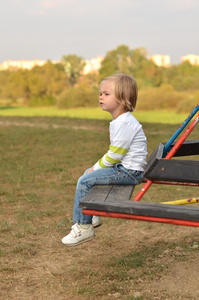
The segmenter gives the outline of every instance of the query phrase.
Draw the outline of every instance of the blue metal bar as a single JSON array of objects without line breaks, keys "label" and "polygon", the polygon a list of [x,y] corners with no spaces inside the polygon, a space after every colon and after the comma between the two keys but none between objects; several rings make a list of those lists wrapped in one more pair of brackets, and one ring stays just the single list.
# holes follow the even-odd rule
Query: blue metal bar
[{"label": "blue metal bar", "polygon": [[175,140],[182,131],[193,117],[197,112],[198,110],[199,112],[199,103],[194,109],[184,121],[178,129],[170,139],[165,145],[164,148],[163,157],[165,157],[168,151],[170,146]]}]

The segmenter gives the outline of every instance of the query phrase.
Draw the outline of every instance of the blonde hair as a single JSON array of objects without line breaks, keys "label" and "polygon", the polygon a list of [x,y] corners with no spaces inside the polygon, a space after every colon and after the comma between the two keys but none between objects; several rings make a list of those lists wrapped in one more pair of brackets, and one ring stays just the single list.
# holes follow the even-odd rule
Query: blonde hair
[{"label": "blonde hair", "polygon": [[125,111],[134,111],[136,105],[138,93],[137,84],[135,80],[132,76],[124,74],[118,73],[119,74],[114,74],[103,79],[101,83],[104,81],[109,81],[107,80],[113,81],[113,87],[116,100],[116,101],[122,105]]}]

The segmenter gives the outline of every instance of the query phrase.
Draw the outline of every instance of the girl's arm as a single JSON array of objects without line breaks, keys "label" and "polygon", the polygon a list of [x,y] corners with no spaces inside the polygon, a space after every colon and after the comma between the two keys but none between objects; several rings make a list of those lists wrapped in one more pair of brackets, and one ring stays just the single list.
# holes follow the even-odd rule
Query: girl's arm
[{"label": "girl's arm", "polygon": [[121,161],[123,157],[127,153],[134,138],[136,134],[141,127],[142,126],[138,123],[133,127],[125,123],[118,123],[116,128],[114,130],[114,137],[112,137],[112,141],[106,154],[93,166],[94,170],[96,170],[102,168],[109,168],[116,164],[117,163],[121,162]]}]

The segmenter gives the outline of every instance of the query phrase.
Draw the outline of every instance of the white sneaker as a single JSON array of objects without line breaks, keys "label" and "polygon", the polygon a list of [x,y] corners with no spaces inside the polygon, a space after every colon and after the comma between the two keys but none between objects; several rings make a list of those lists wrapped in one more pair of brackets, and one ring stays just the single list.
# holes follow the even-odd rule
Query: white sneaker
[{"label": "white sneaker", "polygon": [[98,216],[93,216],[92,220],[92,224],[94,228],[101,226],[101,218]]},{"label": "white sneaker", "polygon": [[62,243],[67,246],[75,246],[90,240],[94,238],[95,236],[94,228],[92,224],[90,225],[88,229],[86,229],[82,228],[79,224],[76,223],[76,224],[72,226],[71,231],[69,234],[62,239]]}]

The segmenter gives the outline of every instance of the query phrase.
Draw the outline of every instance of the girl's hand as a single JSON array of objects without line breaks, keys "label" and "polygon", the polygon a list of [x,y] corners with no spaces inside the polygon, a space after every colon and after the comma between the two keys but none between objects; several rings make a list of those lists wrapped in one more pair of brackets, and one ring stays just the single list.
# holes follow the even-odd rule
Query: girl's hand
[{"label": "girl's hand", "polygon": [[87,171],[87,174],[95,170],[94,169],[93,167],[91,168]]}]

